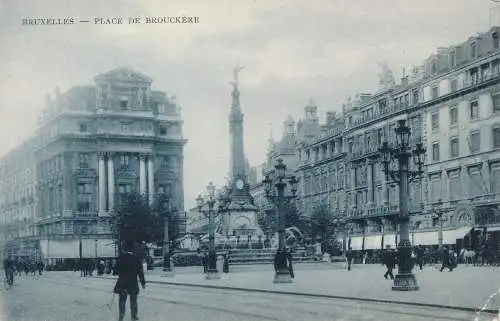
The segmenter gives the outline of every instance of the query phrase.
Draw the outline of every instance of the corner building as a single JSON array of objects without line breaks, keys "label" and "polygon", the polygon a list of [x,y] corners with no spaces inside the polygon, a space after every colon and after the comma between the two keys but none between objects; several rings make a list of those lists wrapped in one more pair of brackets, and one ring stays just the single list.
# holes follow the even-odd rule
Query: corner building
[{"label": "corner building", "polygon": [[[298,136],[297,151],[299,162],[297,175],[301,177],[301,209],[304,214],[311,215],[317,203],[326,202],[341,221],[348,221],[346,228],[339,226],[353,250],[377,250],[389,245],[395,247],[398,242],[399,193],[397,184],[387,181],[377,158],[380,145],[385,139],[391,144],[395,142],[395,129],[399,119],[406,119],[411,131],[411,146],[422,141],[427,149],[425,173],[422,179],[411,182],[408,196],[411,221],[410,237],[413,244],[438,245],[439,212],[443,226],[443,243],[463,247],[477,248],[482,244],[488,244],[494,251],[499,252],[500,160],[498,150],[500,146],[500,74],[499,27],[495,27],[485,33],[476,35],[460,45],[437,49],[437,54],[428,57],[422,66],[414,67],[409,75],[404,75],[397,85],[391,72],[385,66],[380,76],[379,89],[376,94],[359,94],[343,106],[341,114],[327,112],[325,125],[319,125],[316,106],[309,104],[305,109],[305,118],[297,123]],[[410,159],[410,168],[415,169]]]},{"label": "corner building", "polygon": [[[32,179],[36,184],[36,236],[38,253],[51,262],[55,260],[79,258],[81,244],[83,258],[115,257],[115,247],[111,232],[110,214],[124,201],[128,193],[135,192],[146,195],[152,204],[157,194],[164,193],[170,195],[172,210],[184,212],[183,177],[183,147],[187,141],[182,138],[182,121],[179,108],[174,97],[170,97],[164,92],[151,90],[152,79],[128,68],[119,68],[95,77],[95,86],[76,86],[61,94],[57,89],[53,97],[47,96],[46,109],[42,112],[38,132],[31,140],[35,142],[34,157],[36,164]],[[18,248],[15,244],[17,239],[9,239],[13,253],[19,253]]]},{"label": "corner building", "polygon": [[[487,32],[475,35],[459,45],[438,49],[437,54],[430,56],[425,63],[426,78],[421,85],[423,96],[422,108],[425,114],[425,124],[424,133],[427,145],[427,211],[432,212],[438,210],[442,212],[442,218],[445,229],[457,226],[472,226],[473,230],[463,228],[459,242],[462,246],[476,249],[485,243],[498,254],[500,247],[500,75],[500,27],[494,27]],[[440,223],[430,218],[434,227]]]}]

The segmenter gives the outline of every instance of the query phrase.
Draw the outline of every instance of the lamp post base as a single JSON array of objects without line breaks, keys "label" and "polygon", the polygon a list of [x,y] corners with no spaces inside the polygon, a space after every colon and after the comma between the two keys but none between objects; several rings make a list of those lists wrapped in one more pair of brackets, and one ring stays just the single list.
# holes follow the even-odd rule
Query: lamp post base
[{"label": "lamp post base", "polygon": [[406,273],[401,273],[397,272],[399,273],[395,276],[394,281],[392,288],[393,291],[415,291],[419,290],[419,286],[416,278],[414,274],[410,272]]},{"label": "lamp post base", "polygon": [[162,277],[173,277],[175,274],[174,270],[171,268],[163,268],[163,272]]},{"label": "lamp post base", "polygon": [[206,281],[207,280],[221,279],[221,278],[220,274],[219,274],[217,269],[209,269],[206,274],[205,277]]},{"label": "lamp post base", "polygon": [[273,283],[293,283],[293,279],[292,279],[289,271],[287,270],[278,270],[275,274]]}]

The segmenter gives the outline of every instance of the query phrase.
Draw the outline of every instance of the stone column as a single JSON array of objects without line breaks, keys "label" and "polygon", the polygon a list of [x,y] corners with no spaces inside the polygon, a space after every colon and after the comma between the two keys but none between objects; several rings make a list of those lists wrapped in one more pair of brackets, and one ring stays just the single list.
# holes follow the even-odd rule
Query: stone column
[{"label": "stone column", "polygon": [[327,142],[327,157],[331,157],[333,153],[332,152],[332,148],[331,150],[332,145],[331,142]]},{"label": "stone column", "polygon": [[444,169],[441,173],[441,185],[442,183],[441,189],[442,193],[441,197],[443,202],[448,202],[450,199],[448,181],[448,173]]},{"label": "stone column", "polygon": [[462,166],[460,172],[460,177],[462,189],[461,187],[461,199],[467,199],[470,197],[469,186],[469,175],[467,166],[463,165]]},{"label": "stone column", "polygon": [[356,201],[356,189],[355,191],[356,183],[356,165],[355,163],[351,163],[350,170],[350,180],[351,186],[350,186],[352,202],[352,207],[356,207],[357,206]]},{"label": "stone column", "polygon": [[489,162],[486,160],[482,162],[481,174],[484,185],[484,194],[489,194],[491,189],[490,188],[490,171]]},{"label": "stone column", "polygon": [[385,172],[382,170],[381,169],[380,174],[382,178],[382,194],[381,196],[383,205],[388,206],[389,204],[389,186]]},{"label": "stone column", "polygon": [[372,159],[368,159],[366,164],[367,168],[367,178],[368,204],[370,204],[370,205],[374,203],[374,192],[373,188],[375,184],[374,185],[373,176],[374,178],[373,171],[374,163]]},{"label": "stone column", "polygon": [[97,155],[98,159],[98,168],[99,174],[98,172],[99,186],[99,215],[102,215],[106,210],[106,177],[105,168],[104,153],[100,152],[99,151]]},{"label": "stone column", "polygon": [[150,205],[152,205],[154,200],[154,195],[155,191],[154,184],[154,164],[153,160],[154,156],[149,154],[148,159],[148,191],[149,201]]},{"label": "stone column", "polygon": [[140,195],[142,195],[146,193],[146,168],[145,161],[146,155],[141,154],[140,156],[139,154],[140,164]]},{"label": "stone column", "polygon": [[108,164],[107,162],[108,168],[108,210],[111,211],[114,209],[115,190],[114,171],[114,165],[113,154],[109,152],[108,157]]},{"label": "stone column", "polygon": [[73,152],[65,152],[63,156],[63,196],[62,194],[63,200],[63,216],[68,217],[72,217],[72,212],[74,208],[74,203],[72,202],[73,198],[73,193],[75,192],[75,188],[73,187],[75,183],[72,178],[73,166]]}]

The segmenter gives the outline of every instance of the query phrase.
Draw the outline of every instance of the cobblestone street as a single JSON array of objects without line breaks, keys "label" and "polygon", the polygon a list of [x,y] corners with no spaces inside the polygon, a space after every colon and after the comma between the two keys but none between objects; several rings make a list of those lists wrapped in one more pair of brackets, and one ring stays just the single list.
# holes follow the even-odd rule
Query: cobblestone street
[{"label": "cobblestone street", "polygon": [[[148,283],[146,289],[141,292],[139,299],[140,320],[318,320],[473,320],[475,313],[446,309],[400,304],[377,303],[360,301],[269,293],[250,292],[152,283]],[[48,272],[40,278],[24,277],[16,281],[16,286],[10,290],[2,292],[1,306],[3,321],[110,320],[117,320],[117,303],[115,300],[111,310],[106,306],[112,299],[111,290],[115,281],[110,278],[81,278],[78,272]],[[354,291],[351,296],[361,289],[361,283],[365,283],[367,294],[373,293],[378,286],[381,294],[386,293],[398,294],[390,290],[389,282],[380,282],[376,279],[369,283],[362,280],[372,278],[383,269],[379,266],[356,267],[350,274],[343,270],[310,269],[304,270],[297,268],[298,278],[295,284],[277,285],[272,284],[272,273],[243,272],[224,275],[220,281],[206,281],[201,274],[187,273],[179,273],[173,278],[160,277],[159,272],[148,273],[146,277],[150,281],[173,281],[181,283],[191,279],[191,283],[224,284],[233,283],[237,286],[253,284],[253,288],[267,289],[271,288],[298,292],[312,289],[323,280],[325,286],[320,292],[325,292],[328,285],[335,284],[335,291]],[[456,284],[467,273],[464,267],[463,272],[451,273],[441,273],[428,269],[419,273],[419,279],[422,285],[428,285],[437,280],[449,284]],[[474,273],[481,287],[481,278],[492,277],[493,273],[486,273],[490,269],[470,268],[470,273]],[[438,284],[434,283],[434,291],[437,297],[447,295],[462,286],[451,287],[446,291]],[[422,299],[429,291],[423,286],[422,292],[400,293],[403,297],[413,296]],[[481,320],[492,320],[492,314],[482,314]],[[467,294],[467,286],[459,294]],[[428,303],[436,303],[434,299],[428,298]],[[349,288],[343,288],[349,283],[353,285]],[[127,320],[130,312],[127,306]],[[310,284],[308,289],[305,284]]]}]

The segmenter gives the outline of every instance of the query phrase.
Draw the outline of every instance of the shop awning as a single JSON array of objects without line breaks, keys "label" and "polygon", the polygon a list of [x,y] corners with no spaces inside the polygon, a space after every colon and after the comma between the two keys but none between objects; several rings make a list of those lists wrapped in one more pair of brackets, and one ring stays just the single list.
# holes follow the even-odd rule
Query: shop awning
[{"label": "shop awning", "polygon": [[[79,240],[40,240],[40,247],[43,258],[79,258],[80,254],[80,244]],[[115,257],[115,247],[113,239],[97,239],[97,243],[95,239],[82,239],[82,258],[108,257]]]},{"label": "shop awning", "polygon": [[48,258],[74,258],[78,257],[78,242],[74,240],[52,240],[40,240],[40,246],[42,253],[43,257]]},{"label": "shop awning", "polygon": [[491,232],[500,231],[500,226],[495,226],[491,227],[487,227],[487,232]]},{"label": "shop awning", "polygon": [[413,245],[435,245],[439,244],[438,239],[438,232],[436,231],[429,231],[427,232],[417,232],[413,233],[413,235],[410,234],[410,239],[413,240]]},{"label": "shop awning", "polygon": [[396,235],[394,234],[385,234],[383,238],[383,248],[386,248],[388,244],[389,246],[390,244],[391,248],[395,248],[397,247],[396,240]]},{"label": "shop awning", "polygon": [[471,231],[471,227],[463,227],[453,230],[447,230],[443,231],[443,244],[456,244],[456,240],[458,239],[462,239]]},{"label": "shop awning", "polygon": [[[82,257],[85,258],[108,257],[115,257],[115,247],[113,239],[82,239]],[[76,253],[79,255],[79,252]]]},{"label": "shop awning", "polygon": [[356,237],[351,237],[350,240],[350,246],[352,250],[362,250],[363,240],[363,236],[360,236]]},{"label": "shop awning", "polygon": [[370,250],[381,249],[382,243],[382,235],[371,235],[369,236],[365,236],[364,247],[365,250]]}]

